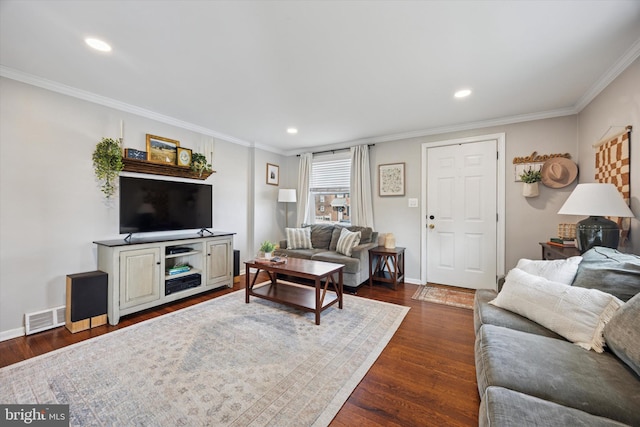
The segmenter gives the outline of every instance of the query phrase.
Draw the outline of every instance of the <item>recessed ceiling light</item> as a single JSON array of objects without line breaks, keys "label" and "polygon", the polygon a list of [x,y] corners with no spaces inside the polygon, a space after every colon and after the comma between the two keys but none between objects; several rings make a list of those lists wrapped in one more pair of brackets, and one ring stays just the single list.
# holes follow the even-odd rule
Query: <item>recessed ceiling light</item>
[{"label": "recessed ceiling light", "polygon": [[471,90],[467,89],[463,89],[456,92],[455,91],[454,97],[459,98],[463,98],[468,96],[471,94]]},{"label": "recessed ceiling light", "polygon": [[298,133],[298,129],[296,128],[291,127],[287,129],[287,133],[292,134],[296,134]]},{"label": "recessed ceiling light", "polygon": [[86,38],[85,41],[88,45],[94,49],[95,49],[102,52],[109,52],[112,50],[111,46],[107,43],[101,40],[94,38]]}]

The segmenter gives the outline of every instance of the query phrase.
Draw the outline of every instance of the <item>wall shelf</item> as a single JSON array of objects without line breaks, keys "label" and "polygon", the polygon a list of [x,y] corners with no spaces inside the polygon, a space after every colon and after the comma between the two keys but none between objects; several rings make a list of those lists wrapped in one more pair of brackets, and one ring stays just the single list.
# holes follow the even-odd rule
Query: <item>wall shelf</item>
[{"label": "wall shelf", "polygon": [[123,171],[159,175],[205,180],[216,171],[207,172],[203,172],[201,176],[197,173],[186,167],[168,164],[164,164],[154,163],[142,160],[124,158],[122,159],[124,166]]}]

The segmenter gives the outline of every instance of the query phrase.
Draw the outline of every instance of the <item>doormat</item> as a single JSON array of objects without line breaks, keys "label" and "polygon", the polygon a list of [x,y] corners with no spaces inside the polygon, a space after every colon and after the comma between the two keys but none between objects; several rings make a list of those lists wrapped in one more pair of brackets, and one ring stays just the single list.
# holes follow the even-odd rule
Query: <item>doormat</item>
[{"label": "doormat", "polygon": [[473,309],[473,304],[475,293],[458,291],[450,289],[426,285],[424,286],[419,286],[417,290],[412,297],[412,299],[446,305],[469,309]]}]

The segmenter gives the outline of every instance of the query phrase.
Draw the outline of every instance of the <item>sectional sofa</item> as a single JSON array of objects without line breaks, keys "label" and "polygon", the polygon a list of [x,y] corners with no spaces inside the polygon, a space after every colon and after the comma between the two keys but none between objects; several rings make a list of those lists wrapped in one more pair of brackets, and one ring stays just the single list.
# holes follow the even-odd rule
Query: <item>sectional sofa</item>
[{"label": "sectional sofa", "polygon": [[[550,296],[537,293],[541,289],[544,293],[553,280],[528,273],[524,274],[517,268],[509,272],[499,293],[491,290],[478,290],[474,304],[474,326],[476,331],[475,358],[478,387],[481,399],[479,426],[640,426],[640,257],[597,246],[573,261],[536,261],[540,263],[552,263],[561,269],[577,261],[576,270],[562,286],[554,285],[559,293]],[[569,326],[574,308],[578,318],[586,311],[596,312],[594,335],[588,334],[586,341],[596,340],[587,345],[576,334],[584,325]],[[596,352],[599,337],[604,337],[604,350]],[[598,309],[592,298],[604,301]],[[537,307],[536,294],[545,302]],[[545,267],[552,264],[538,264]],[[502,294],[510,296],[498,298]]]}]

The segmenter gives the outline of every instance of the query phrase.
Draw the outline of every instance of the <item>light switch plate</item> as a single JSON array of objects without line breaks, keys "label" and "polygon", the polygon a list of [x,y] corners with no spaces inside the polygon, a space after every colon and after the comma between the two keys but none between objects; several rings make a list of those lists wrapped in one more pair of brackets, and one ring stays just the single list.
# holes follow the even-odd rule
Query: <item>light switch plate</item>
[{"label": "light switch plate", "polygon": [[408,207],[418,207],[418,199],[416,198],[409,198],[408,201]]}]

